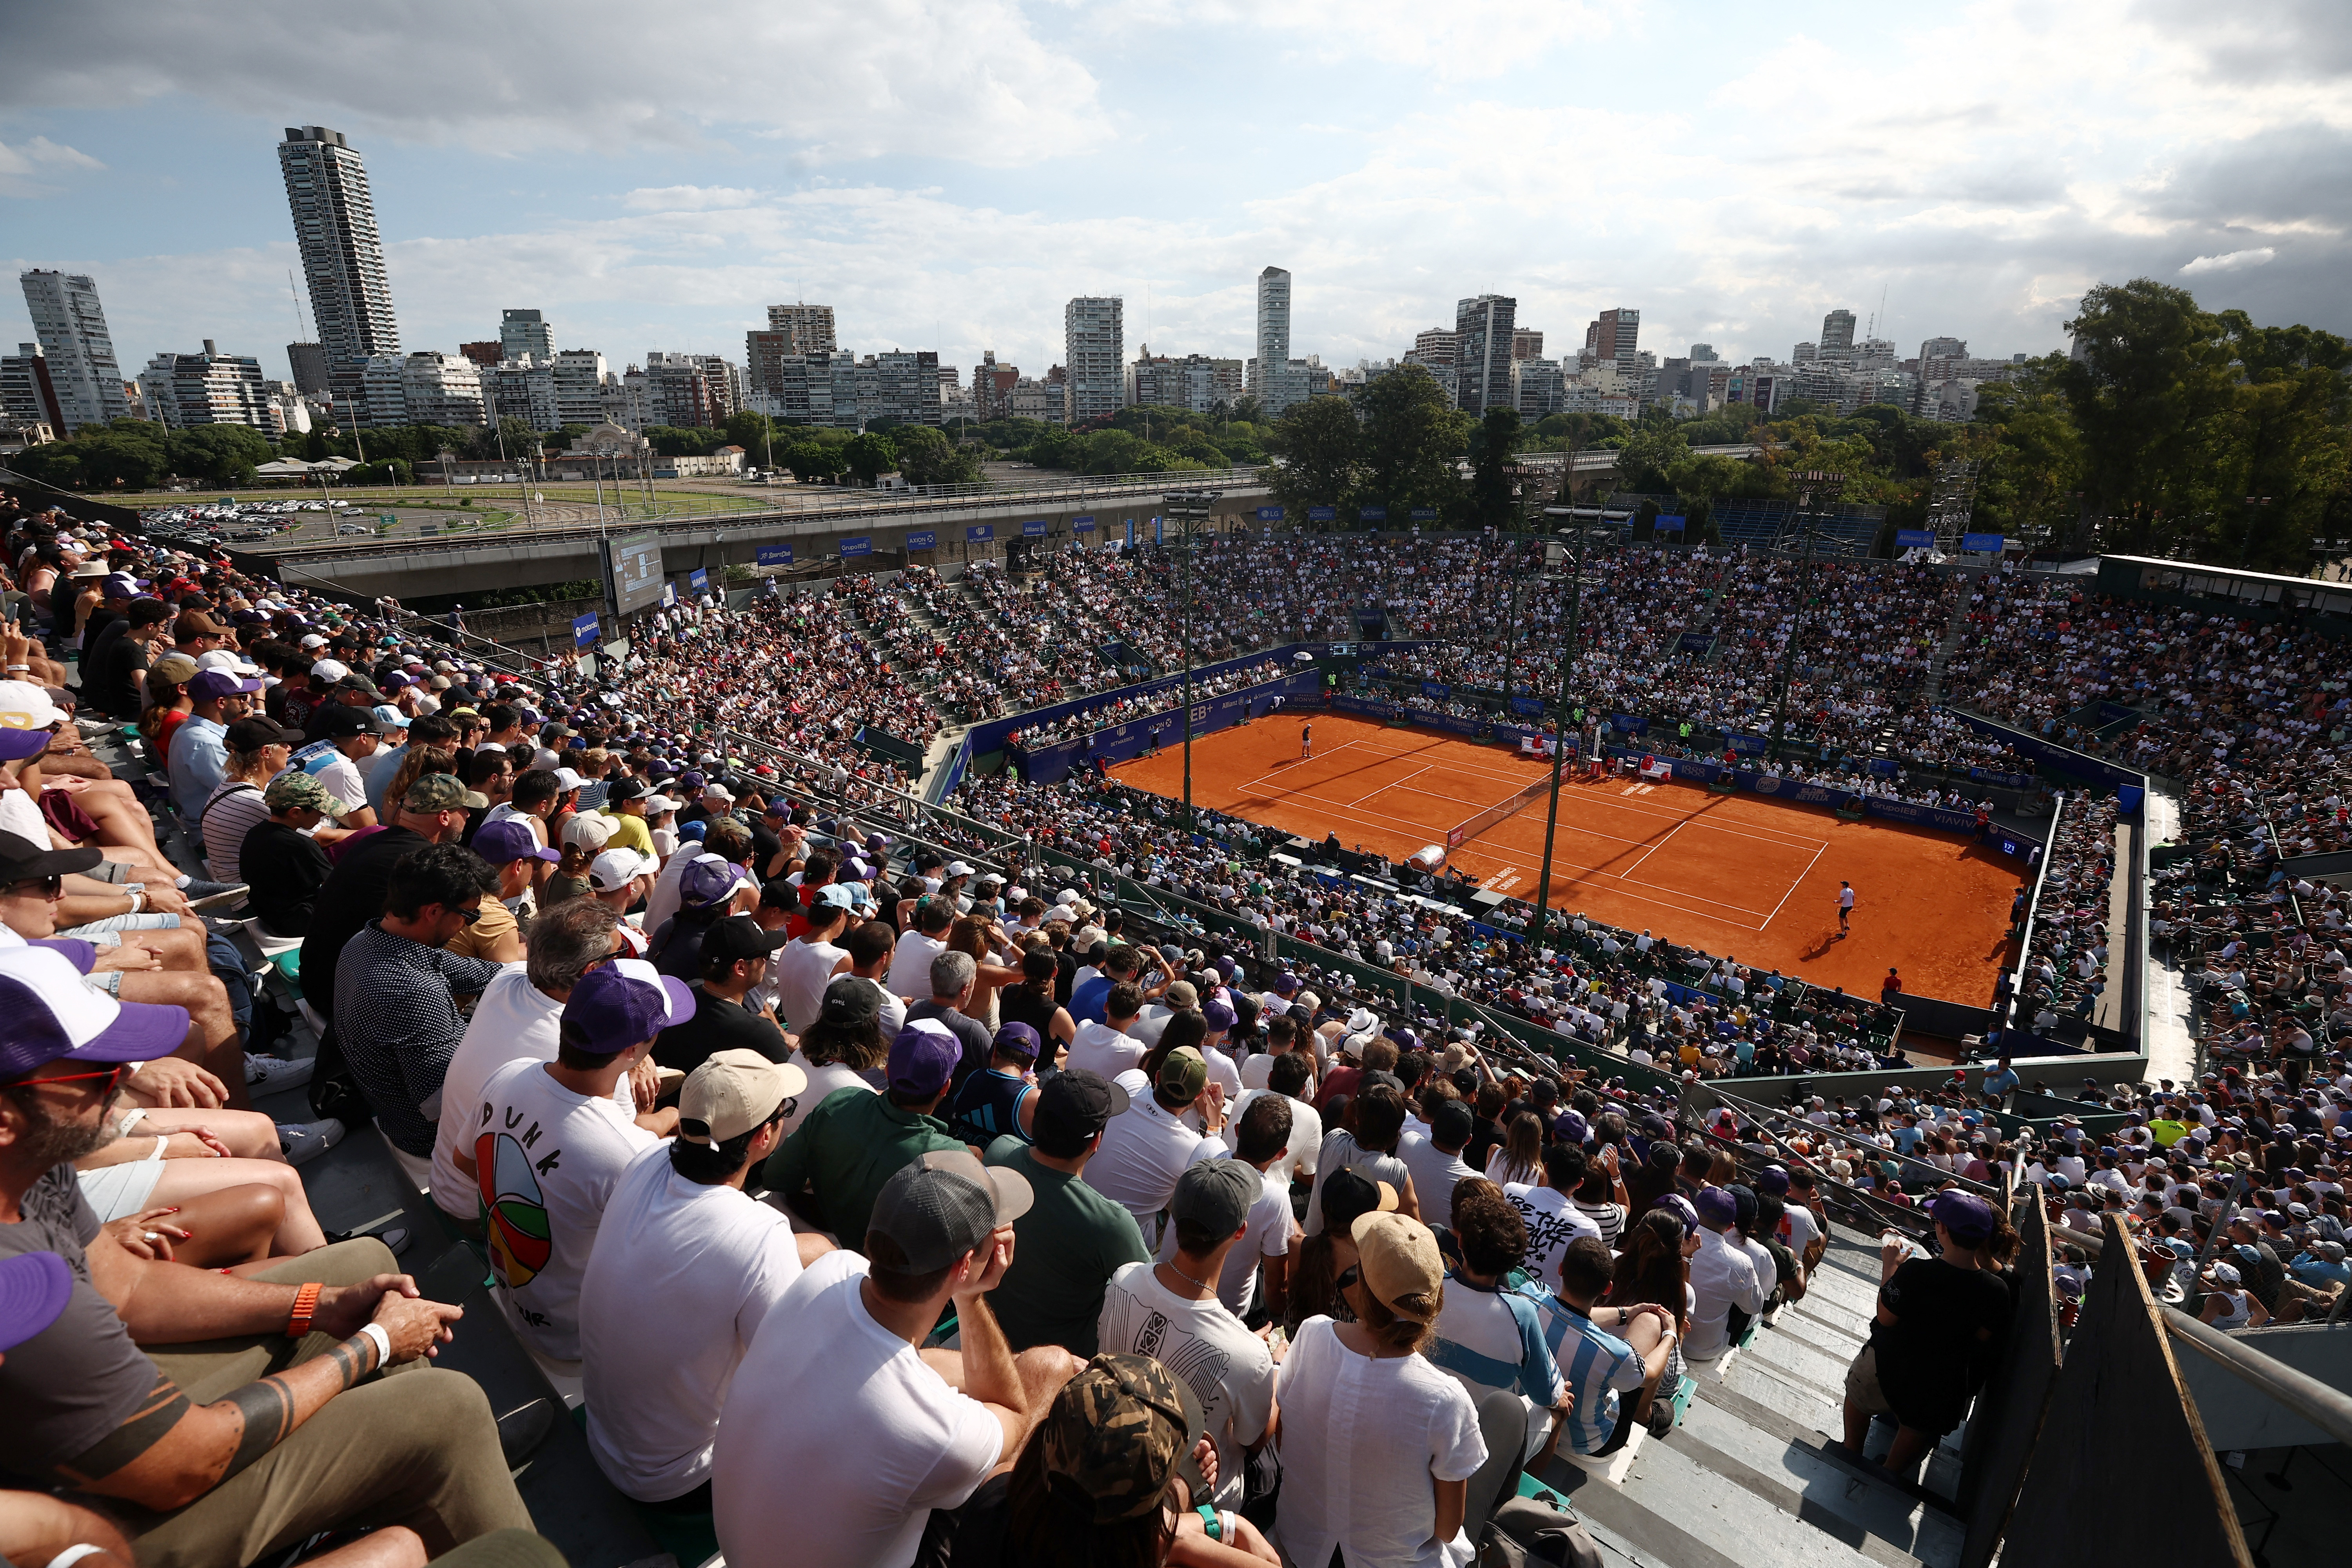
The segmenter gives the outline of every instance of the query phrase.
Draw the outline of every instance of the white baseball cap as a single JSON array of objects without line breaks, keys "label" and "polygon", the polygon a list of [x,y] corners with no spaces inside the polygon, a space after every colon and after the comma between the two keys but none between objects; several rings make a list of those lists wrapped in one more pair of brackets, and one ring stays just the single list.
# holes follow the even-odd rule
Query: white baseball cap
[{"label": "white baseball cap", "polygon": [[618,825],[614,820],[595,813],[577,813],[568,820],[563,830],[563,841],[568,846],[601,852],[609,842]]},{"label": "white baseball cap", "polygon": [[309,672],[312,679],[331,684],[341,681],[351,674],[349,668],[341,662],[331,658],[316,660]]},{"label": "white baseball cap", "polygon": [[220,669],[247,676],[262,673],[259,667],[245,659],[236,651],[225,649],[215,649],[199,656],[196,661],[199,669]]},{"label": "white baseball cap", "polygon": [[45,729],[66,721],[68,715],[51,700],[44,688],[27,681],[0,681],[0,727],[15,729]]},{"label": "white baseball cap", "polygon": [[654,874],[659,865],[652,858],[625,847],[607,849],[597,855],[591,866],[590,876],[592,886],[601,893],[616,890],[637,877]]}]

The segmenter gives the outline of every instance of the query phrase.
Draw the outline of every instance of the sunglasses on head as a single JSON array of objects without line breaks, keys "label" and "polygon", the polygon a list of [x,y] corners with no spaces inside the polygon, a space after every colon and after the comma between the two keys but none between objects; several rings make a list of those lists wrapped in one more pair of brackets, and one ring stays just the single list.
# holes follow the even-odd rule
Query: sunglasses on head
[{"label": "sunglasses on head", "polygon": [[477,923],[482,917],[482,911],[478,909],[457,909],[452,911],[459,915],[465,924],[469,927]]}]

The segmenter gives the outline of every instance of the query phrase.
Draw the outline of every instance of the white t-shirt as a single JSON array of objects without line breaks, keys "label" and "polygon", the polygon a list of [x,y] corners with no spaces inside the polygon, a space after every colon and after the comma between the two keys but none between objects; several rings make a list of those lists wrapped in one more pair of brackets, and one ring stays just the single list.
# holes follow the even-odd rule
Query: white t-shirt
[{"label": "white t-shirt", "polygon": [[547,847],[545,819],[536,814],[518,808],[510,802],[501,802],[490,807],[484,816],[484,825],[505,820],[516,820],[523,822],[530,829],[541,847]]},{"label": "white t-shirt", "polygon": [[895,1568],[912,1563],[931,1510],[957,1508],[969,1499],[1002,1458],[1003,1427],[985,1405],[950,1388],[907,1341],[874,1321],[859,1296],[868,1262],[857,1252],[830,1252],[807,1269],[772,1309],[736,1372],[744,1396],[730,1399],[720,1418],[712,1474],[717,1538],[730,1564],[740,1568]]},{"label": "white t-shirt", "polygon": [[878,1093],[874,1085],[859,1073],[839,1062],[812,1067],[804,1055],[796,1048],[788,1058],[792,1065],[801,1068],[807,1077],[807,1087],[796,1097],[794,1108],[782,1121],[783,1136],[788,1138],[800,1123],[832,1094],[845,1087]]},{"label": "white t-shirt", "polygon": [[[1253,1304],[1258,1268],[1262,1259],[1287,1256],[1292,1221],[1286,1184],[1278,1184],[1271,1174],[1261,1173],[1261,1193],[1248,1213],[1245,1231],[1228,1254],[1217,1281],[1218,1300],[1237,1318],[1246,1314]],[[1154,1260],[1166,1261],[1175,1257],[1176,1228],[1171,1225],[1163,1235]]]},{"label": "white t-shirt", "polygon": [[1478,1174],[1463,1161],[1459,1152],[1447,1153],[1439,1149],[1430,1138],[1410,1127],[1401,1134],[1398,1154],[1411,1172],[1418,1201],[1425,1224],[1450,1225],[1452,1191],[1458,1181]]},{"label": "white t-shirt", "polygon": [[771,979],[776,990],[778,1011],[786,1029],[796,1036],[805,1032],[817,1019],[822,1010],[824,993],[835,967],[847,956],[845,950],[828,942],[812,942],[803,938],[788,942],[772,959]]},{"label": "white t-shirt", "polygon": [[1520,1213],[1528,1229],[1528,1246],[1525,1267],[1549,1288],[1559,1280],[1559,1265],[1569,1244],[1581,1235],[1601,1239],[1599,1225],[1573,1205],[1570,1194],[1550,1187],[1516,1183],[1503,1185],[1504,1194]]},{"label": "white t-shirt", "polygon": [[1095,1020],[1078,1024],[1067,1052],[1066,1070],[1085,1069],[1097,1073],[1107,1079],[1115,1079],[1119,1073],[1138,1067],[1149,1048],[1139,1040]]},{"label": "white t-shirt", "polygon": [[933,959],[946,949],[946,942],[925,935],[915,929],[900,933],[887,972],[886,988],[898,996],[928,999],[932,994],[930,968]]},{"label": "white t-shirt", "polygon": [[1200,1403],[1208,1432],[1217,1445],[1219,1468],[1215,1504],[1223,1510],[1241,1506],[1246,1466],[1243,1449],[1263,1437],[1273,1406],[1276,1373],[1267,1345],[1218,1300],[1202,1301],[1180,1298],[1159,1282],[1151,1264],[1136,1262],[1122,1266],[1108,1281],[1097,1325],[1099,1348],[1105,1352],[1149,1354],[1190,1385]]},{"label": "white t-shirt", "polygon": [[730,1185],[703,1185],[676,1174],[666,1145],[641,1152],[612,1192],[583,1278],[579,1306],[579,1333],[588,1413],[586,1437],[599,1466],[619,1490],[643,1501],[664,1501],[693,1489],[709,1476],[719,1420],[736,1368],[771,1309],[803,1272],[787,1216]]},{"label": "white t-shirt", "polygon": [[[562,1004],[547,996],[529,981],[525,962],[505,964],[483,993],[444,1077],[440,1115],[433,1156],[433,1194],[437,1206],[453,1216],[471,1221],[480,1215],[479,1187],[457,1170],[454,1157],[461,1152],[471,1157],[483,1087],[499,1068],[520,1058],[549,1063],[556,1058]],[[630,1082],[625,1076],[615,1089],[614,1102],[633,1122],[636,1108]]]},{"label": "white t-shirt", "polygon": [[489,1194],[489,1254],[499,1302],[514,1331],[552,1360],[580,1360],[579,1288],[603,1214],[623,1172],[638,1153],[662,1142],[623,1114],[610,1098],[582,1096],[563,1087],[537,1060],[519,1060],[497,1069],[481,1089],[474,1152],[483,1191]]},{"label": "white t-shirt", "polygon": [[[1316,1174],[1323,1131],[1319,1114],[1313,1106],[1294,1098],[1290,1102],[1292,1121],[1289,1139],[1285,1153],[1272,1163],[1266,1173],[1287,1188],[1298,1173]],[[1237,1148],[1238,1128],[1243,1115],[1256,1099],[1275,1093],[1269,1089],[1245,1089],[1240,1098],[1234,1102],[1223,1137],[1228,1149]]]},{"label": "white t-shirt", "polygon": [[1166,1204],[1181,1172],[1193,1162],[1222,1156],[1225,1152],[1221,1142],[1201,1135],[1162,1107],[1148,1089],[1131,1090],[1129,1107],[1107,1123],[1098,1150],[1087,1165],[1085,1179],[1089,1186],[1129,1210],[1148,1237],[1156,1234],[1154,1217]]},{"label": "white t-shirt", "polygon": [[13,786],[0,790],[0,829],[24,838],[46,851],[51,843],[48,828],[35,798],[21,786]]},{"label": "white t-shirt", "polygon": [[1304,1324],[1280,1368],[1277,1389],[1285,1426],[1284,1482],[1273,1539],[1286,1563],[1328,1564],[1337,1546],[1349,1563],[1381,1564],[1385,1568],[1465,1568],[1475,1554],[1466,1532],[1436,1542],[1434,1479],[1466,1480],[1487,1457],[1474,1403],[1461,1383],[1420,1354],[1384,1359],[1358,1354],[1339,1342],[1330,1318],[1317,1316]]}]

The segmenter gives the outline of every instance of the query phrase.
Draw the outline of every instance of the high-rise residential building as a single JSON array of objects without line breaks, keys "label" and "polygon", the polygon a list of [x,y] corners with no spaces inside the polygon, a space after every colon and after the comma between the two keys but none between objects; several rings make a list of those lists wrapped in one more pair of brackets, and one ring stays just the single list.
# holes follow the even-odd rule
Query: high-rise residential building
[{"label": "high-rise residential building", "polygon": [[1123,348],[1123,300],[1119,297],[1076,297],[1067,301],[1065,319],[1066,378],[1065,402],[1066,422],[1076,425],[1096,417],[1115,414],[1122,405],[1124,395]]},{"label": "high-rise residential building", "polygon": [[741,372],[719,356],[649,350],[644,368],[631,367],[622,379],[632,394],[632,409],[640,427],[664,426],[684,428],[717,427],[742,403]]},{"label": "high-rise residential building", "polygon": [[972,393],[977,419],[985,421],[1012,417],[1011,396],[1021,378],[1016,366],[997,363],[992,349],[984,351],[982,363],[974,368]]},{"label": "high-rise residential building", "polygon": [[158,353],[138,378],[151,417],[174,430],[211,425],[240,425],[277,435],[283,426],[271,401],[283,384],[265,379],[257,357],[220,354],[213,340],[205,340],[202,353]]},{"label": "high-rise residential building", "polygon": [[1628,378],[1643,368],[1638,343],[1641,313],[1638,309],[1621,307],[1602,311],[1587,328],[1585,349],[1595,363],[1607,362],[1614,363]]},{"label": "high-rise residential building", "polygon": [[1837,308],[1825,314],[1818,347],[1819,357],[1831,359],[1850,357],[1854,347],[1856,318],[1853,311]]},{"label": "high-rise residential building", "polygon": [[1151,355],[1147,348],[1128,368],[1127,395],[1130,405],[1172,406],[1206,414],[1221,404],[1229,408],[1238,402],[1244,392],[1244,368],[1243,361],[1192,354],[1182,356]]},{"label": "high-rise residential building", "polygon": [[494,368],[508,358],[501,342],[495,340],[485,340],[460,342],[459,349],[460,355],[484,370]]},{"label": "high-rise residential building", "polygon": [[1696,342],[1690,345],[1688,358],[1693,364],[1704,363],[1718,363],[1718,356],[1713,343]]},{"label": "high-rise residential building", "polygon": [[1420,331],[1416,336],[1414,347],[1411,353],[1412,361],[1427,366],[1453,366],[1456,362],[1458,341],[1454,331],[1444,327]]},{"label": "high-rise residential building", "polygon": [[837,349],[834,307],[796,302],[789,305],[771,305],[767,310],[770,331],[787,334],[790,342],[786,352],[806,355],[831,356]]},{"label": "high-rise residential building", "polygon": [[1514,405],[1510,382],[1511,347],[1516,329],[1516,299],[1488,294],[1458,301],[1455,328],[1458,406],[1465,413],[1480,416],[1490,406],[1506,407]]},{"label": "high-rise residential building", "polygon": [[1966,358],[1969,352],[1966,341],[1949,337],[1937,337],[1924,340],[1917,353],[1923,366],[1930,360]]},{"label": "high-rise residential building", "polygon": [[53,270],[31,269],[19,278],[36,334],[40,342],[63,422],[58,433],[67,436],[86,426],[100,426],[129,414],[122,376],[93,279],[86,275],[70,275]]},{"label": "high-rise residential building", "polygon": [[502,360],[519,361],[528,356],[540,364],[551,363],[555,354],[552,330],[538,309],[502,309],[499,342]]},{"label": "high-rise residential building", "polygon": [[[868,422],[884,418],[900,425],[939,426],[944,418],[940,395],[940,368],[936,351],[891,351],[869,356],[860,363],[860,412]],[[870,396],[865,372],[870,365],[872,371]]]},{"label": "high-rise residential building", "polygon": [[561,351],[554,359],[552,384],[559,425],[596,426],[605,420],[608,399],[616,398],[620,389],[616,379],[609,374],[602,353],[592,350]]},{"label": "high-rise residential building", "polygon": [[0,358],[0,426],[13,431],[38,424],[47,426],[52,436],[57,434],[64,417],[40,343],[21,342],[16,354]]},{"label": "high-rise residential building", "polygon": [[499,422],[511,418],[523,420],[534,432],[559,432],[563,422],[559,408],[554,364],[528,358],[503,361],[479,371],[486,415]]},{"label": "high-rise residential building", "polygon": [[1562,409],[1567,382],[1559,363],[1536,356],[1513,359],[1508,369],[1512,405],[1530,422]]},{"label": "high-rise residential building", "polygon": [[1511,339],[1511,360],[1539,359],[1543,356],[1544,334],[1540,330],[1515,328]]},{"label": "high-rise residential building", "polygon": [[[339,132],[313,126],[287,129],[278,154],[320,346],[327,361],[330,390],[340,403],[362,397],[370,379],[363,362],[400,354],[400,339],[385,270],[376,217],[363,162]],[[362,423],[399,423],[381,417],[362,405],[356,412]]]},{"label": "high-rise residential building", "polygon": [[405,423],[451,426],[478,426],[488,423],[481,369],[467,357],[419,350],[396,359]]},{"label": "high-rise residential building", "polygon": [[325,396],[330,392],[325,356],[321,345],[315,342],[291,342],[286,346],[291,374],[298,391],[305,396]]},{"label": "high-rise residential building", "polygon": [[[1268,265],[1257,277],[1255,294],[1255,362],[1257,376],[1245,390],[1265,402],[1269,389],[1265,380],[1270,372],[1286,364],[1290,356],[1291,331],[1292,276],[1287,270]],[[1281,410],[1268,406],[1268,415],[1278,414]]]}]

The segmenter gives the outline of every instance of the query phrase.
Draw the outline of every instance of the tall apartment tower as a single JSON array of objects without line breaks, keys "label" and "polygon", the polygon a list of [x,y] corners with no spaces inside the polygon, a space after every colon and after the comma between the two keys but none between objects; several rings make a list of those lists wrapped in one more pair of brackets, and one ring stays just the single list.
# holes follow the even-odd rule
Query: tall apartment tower
[{"label": "tall apartment tower", "polygon": [[1539,359],[1543,356],[1544,334],[1538,330],[1518,328],[1512,334],[1511,355],[1512,360]]},{"label": "tall apartment tower", "polygon": [[101,426],[130,412],[122,377],[95,286],[90,277],[35,268],[22,273],[20,282],[63,421],[59,435],[69,435],[84,426]]},{"label": "tall apartment tower", "polygon": [[321,345],[315,342],[292,342],[286,345],[290,371],[298,393],[305,396],[323,396],[330,391],[325,356]]},{"label": "tall apartment tower", "polygon": [[1854,348],[1856,317],[1851,310],[1837,309],[1825,313],[1818,346],[1819,356],[1822,358],[1851,358]]},{"label": "tall apartment tower", "polygon": [[799,303],[772,305],[767,310],[770,331],[788,334],[789,342],[783,352],[803,355],[830,354],[837,351],[834,307]]},{"label": "tall apartment tower", "polygon": [[1255,379],[1246,390],[1262,400],[1265,399],[1274,376],[1286,366],[1290,354],[1291,274],[1282,268],[1267,266],[1257,278],[1256,295]]},{"label": "tall apartment tower", "polygon": [[1509,375],[1516,327],[1516,300],[1507,296],[1484,295],[1458,301],[1455,329],[1458,407],[1475,416],[1490,406],[1507,407],[1515,405]]},{"label": "tall apartment tower", "polygon": [[1631,375],[1641,370],[1638,344],[1641,313],[1638,309],[1622,307],[1603,311],[1588,326],[1585,348],[1600,361],[1615,363],[1622,374]]},{"label": "tall apartment tower", "polygon": [[1449,329],[1436,328],[1417,332],[1412,356],[1423,364],[1450,366],[1454,363],[1458,346],[1454,332]]},{"label": "tall apartment tower", "polygon": [[364,418],[365,361],[373,357],[399,355],[400,342],[366,171],[362,160],[339,132],[313,126],[287,129],[278,151],[321,351],[326,358],[330,389],[340,405],[351,405]]},{"label": "tall apartment tower", "polygon": [[1066,305],[1066,361],[1067,375],[1065,390],[1066,418],[1071,424],[1118,412],[1124,403],[1123,300],[1118,297],[1076,297]]},{"label": "tall apartment tower", "polygon": [[552,328],[545,321],[541,311],[534,309],[504,309],[501,314],[499,346],[501,359],[508,362],[519,361],[527,355],[541,365],[551,363],[554,354]]}]

